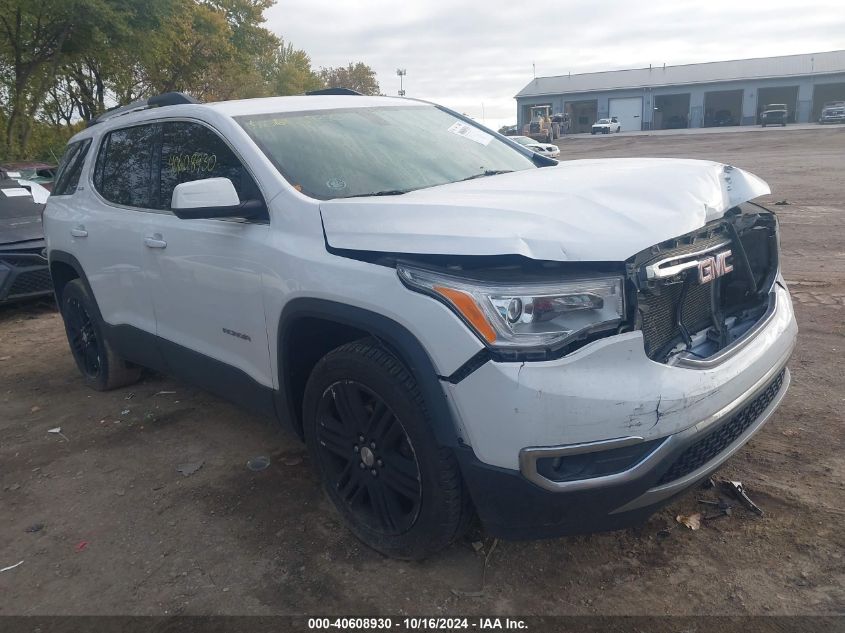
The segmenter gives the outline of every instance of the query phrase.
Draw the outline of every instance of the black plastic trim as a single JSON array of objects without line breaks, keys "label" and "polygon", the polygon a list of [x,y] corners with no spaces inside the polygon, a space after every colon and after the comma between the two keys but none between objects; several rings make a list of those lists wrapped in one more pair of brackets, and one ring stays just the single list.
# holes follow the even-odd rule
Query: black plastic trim
[{"label": "black plastic trim", "polygon": [[274,390],[257,382],[246,373],[223,362],[209,357],[130,325],[111,325],[99,321],[109,340],[123,358],[138,365],[172,376],[217,395],[256,415],[276,419]]},{"label": "black plastic trim", "polygon": [[268,213],[267,207],[263,200],[257,199],[242,201],[239,205],[229,206],[198,207],[192,208],[171,209],[172,213],[178,218],[183,220],[204,219],[235,218],[253,219],[256,218],[266,217]]},{"label": "black plastic trim", "polygon": [[363,96],[362,93],[349,88],[341,87],[335,87],[333,88],[329,88],[310,91],[306,92],[306,96]]},{"label": "black plastic trim", "polygon": [[496,537],[506,539],[527,539],[548,538],[613,530],[635,526],[642,523],[659,508],[667,504],[706,477],[705,475],[674,495],[652,505],[625,512],[613,513],[617,509],[648,491],[656,482],[669,463],[636,480],[610,487],[569,492],[550,492],[529,481],[517,471],[489,465],[480,461],[469,447],[463,447],[454,451],[477,513],[487,532]]},{"label": "black plastic trim", "polygon": [[453,384],[458,384],[493,358],[489,349],[486,348],[481,350],[474,355],[456,370],[449,377],[441,377],[441,379]]},{"label": "black plastic trim", "polygon": [[176,105],[197,104],[201,102],[193,97],[182,92],[176,92],[174,91],[152,96],[147,100],[148,105],[152,107],[158,107]]},{"label": "black plastic trim", "polygon": [[460,443],[444,391],[431,359],[418,339],[401,325],[385,316],[360,308],[327,300],[311,298],[299,298],[288,302],[283,310],[278,327],[278,361],[281,388],[277,395],[277,407],[281,417],[300,422],[301,414],[295,406],[289,372],[284,369],[291,341],[291,332],[296,321],[303,318],[314,318],[323,319],[365,331],[376,338],[398,356],[412,374],[418,385],[427,404],[438,442],[446,446],[457,447]]}]

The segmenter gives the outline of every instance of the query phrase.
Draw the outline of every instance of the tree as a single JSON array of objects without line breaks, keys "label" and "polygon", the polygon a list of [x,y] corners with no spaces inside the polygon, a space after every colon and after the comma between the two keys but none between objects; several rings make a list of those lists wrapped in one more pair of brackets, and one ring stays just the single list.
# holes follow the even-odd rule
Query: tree
[{"label": "tree", "polygon": [[265,27],[263,14],[276,0],[0,0],[0,131],[0,159],[39,156],[47,157],[59,151],[69,134],[113,106],[124,105],[145,96],[170,91],[184,91],[203,100],[215,100],[301,93],[329,86],[345,86],[369,95],[380,92],[373,70],[362,63],[315,71],[307,53],[286,43]]},{"label": "tree", "polygon": [[328,68],[321,68],[319,74],[326,87],[333,88],[348,88],[366,95],[380,95],[380,88],[376,78],[376,73],[371,67],[361,62],[355,63],[350,62],[346,67]]},{"label": "tree", "polygon": [[32,103],[38,101],[38,92],[44,82],[44,75],[49,73],[48,66],[56,66],[74,25],[73,17],[62,2],[43,2],[29,3],[22,0],[0,0],[0,29],[2,33],[0,49],[7,81],[6,89],[8,100],[6,119],[5,142],[7,151],[15,154],[19,147],[25,146],[29,131],[27,116],[32,109]]},{"label": "tree", "polygon": [[312,68],[310,58],[304,50],[294,49],[293,44],[281,42],[280,46],[274,53],[266,70],[269,88],[272,95],[290,95],[301,94],[324,87],[324,82]]},{"label": "tree", "polygon": [[143,5],[135,0],[0,0],[0,65],[3,69],[4,91],[8,95],[5,132],[6,152],[12,155],[25,153],[35,115],[57,82],[57,77],[65,63],[80,59],[98,57],[107,53],[109,44],[119,42],[131,29],[131,17],[142,12],[145,16],[150,14],[150,6],[166,2],[166,0],[154,0]]}]

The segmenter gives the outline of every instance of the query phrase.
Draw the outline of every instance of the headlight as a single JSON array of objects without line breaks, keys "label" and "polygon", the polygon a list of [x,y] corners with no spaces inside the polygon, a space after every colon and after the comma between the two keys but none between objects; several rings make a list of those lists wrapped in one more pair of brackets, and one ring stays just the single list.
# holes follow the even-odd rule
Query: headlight
[{"label": "headlight", "polygon": [[623,278],[613,276],[546,283],[504,284],[474,280],[400,265],[397,270],[401,280],[412,289],[434,296],[448,305],[491,347],[508,348],[541,347],[555,346],[579,335],[600,330],[610,330],[619,325],[624,317]]}]

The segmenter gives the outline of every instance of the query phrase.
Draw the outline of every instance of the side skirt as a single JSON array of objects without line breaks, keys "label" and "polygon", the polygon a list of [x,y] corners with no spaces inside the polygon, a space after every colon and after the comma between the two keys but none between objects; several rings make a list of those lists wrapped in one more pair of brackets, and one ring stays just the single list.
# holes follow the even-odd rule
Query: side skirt
[{"label": "side skirt", "polygon": [[129,325],[104,325],[107,335],[121,355],[128,361],[190,383],[225,399],[254,414],[279,420],[275,404],[279,394],[273,389],[259,383],[241,370],[192,350]]}]

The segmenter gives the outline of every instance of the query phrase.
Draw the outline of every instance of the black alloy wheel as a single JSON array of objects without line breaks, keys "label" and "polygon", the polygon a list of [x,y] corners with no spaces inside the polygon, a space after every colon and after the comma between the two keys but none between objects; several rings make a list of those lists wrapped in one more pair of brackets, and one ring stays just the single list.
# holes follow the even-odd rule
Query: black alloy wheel
[{"label": "black alloy wheel", "polygon": [[317,425],[318,459],[328,485],[335,489],[340,500],[354,517],[375,532],[388,536],[400,535],[411,528],[419,515],[422,499],[420,467],[410,439],[398,417],[378,394],[355,380],[343,380],[331,384],[323,393],[317,408]]},{"label": "black alloy wheel", "polygon": [[438,442],[428,404],[413,374],[399,358],[375,339],[366,338],[344,344],[328,352],[312,369],[303,394],[303,435],[328,497],[352,533],[369,547],[387,556],[407,560],[420,560],[446,547],[465,531],[473,514],[471,503],[454,451]]},{"label": "black alloy wheel", "polygon": [[87,385],[98,391],[105,391],[134,383],[141,377],[141,367],[131,364],[121,357],[106,334],[104,327],[99,319],[99,312],[96,302],[84,283],[79,279],[74,279],[59,289],[60,305],[66,333],[72,355]]},{"label": "black alloy wheel", "polygon": [[63,312],[68,338],[73,356],[85,377],[91,380],[97,380],[102,370],[102,349],[91,316],[78,298],[70,296],[65,303]]}]

